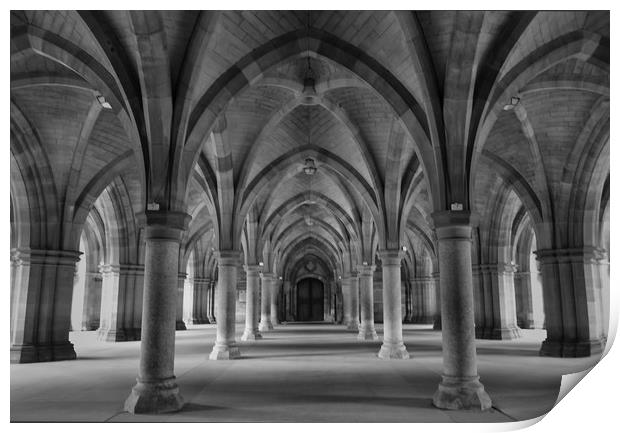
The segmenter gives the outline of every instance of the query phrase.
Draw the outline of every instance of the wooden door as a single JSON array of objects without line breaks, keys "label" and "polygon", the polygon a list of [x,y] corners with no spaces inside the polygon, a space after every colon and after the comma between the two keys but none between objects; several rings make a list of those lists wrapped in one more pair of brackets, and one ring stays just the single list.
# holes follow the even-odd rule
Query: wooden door
[{"label": "wooden door", "polygon": [[307,278],[300,281],[297,286],[297,320],[302,321],[324,321],[324,290],[322,281],[312,278]]}]

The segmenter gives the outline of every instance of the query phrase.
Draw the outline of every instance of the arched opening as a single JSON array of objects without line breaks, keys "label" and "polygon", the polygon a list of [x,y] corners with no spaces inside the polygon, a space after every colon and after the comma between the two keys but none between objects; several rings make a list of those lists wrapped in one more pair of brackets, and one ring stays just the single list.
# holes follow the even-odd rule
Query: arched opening
[{"label": "arched opening", "polygon": [[315,278],[304,278],[297,283],[297,320],[302,322],[315,321],[323,321],[324,317],[324,287],[322,282]]}]

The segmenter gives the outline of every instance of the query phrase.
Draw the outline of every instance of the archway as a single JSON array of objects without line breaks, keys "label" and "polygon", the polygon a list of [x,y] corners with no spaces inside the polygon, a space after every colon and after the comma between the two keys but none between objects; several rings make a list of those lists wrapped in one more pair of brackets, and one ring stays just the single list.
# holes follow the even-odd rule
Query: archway
[{"label": "archway", "polygon": [[324,287],[322,282],[315,278],[304,278],[297,283],[297,317],[298,321],[323,321],[324,317]]}]

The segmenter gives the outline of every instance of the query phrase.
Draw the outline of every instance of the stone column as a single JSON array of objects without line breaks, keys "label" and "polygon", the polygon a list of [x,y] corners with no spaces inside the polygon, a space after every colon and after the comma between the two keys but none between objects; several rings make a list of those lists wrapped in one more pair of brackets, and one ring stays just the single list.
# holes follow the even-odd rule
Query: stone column
[{"label": "stone column", "polygon": [[381,359],[408,359],[409,355],[403,343],[402,330],[401,287],[401,276],[400,267],[403,254],[403,250],[384,250],[379,252],[379,256],[382,262],[383,309],[383,314],[384,334],[383,343],[378,355]]},{"label": "stone column", "polygon": [[144,296],[143,296],[145,281],[144,267],[143,263],[138,265],[131,265],[129,272],[133,279],[132,287],[133,285],[133,304],[131,324],[131,329],[126,328],[126,333],[129,339],[135,341],[141,340],[141,335],[142,317]]},{"label": "stone column", "polygon": [[473,282],[475,293],[474,300],[476,304],[475,310],[476,338],[504,340],[519,338],[521,334],[517,325],[516,310],[516,302],[514,286],[514,276],[515,266],[507,263],[496,263],[494,264],[483,264],[473,266]]},{"label": "stone column", "polygon": [[410,278],[408,286],[405,286],[405,315],[403,319],[405,323],[415,323],[415,318],[416,310],[417,306],[415,300],[415,289],[414,280]]},{"label": "stone column", "polygon": [[240,265],[241,254],[239,251],[229,250],[227,251],[219,251],[217,257],[218,261],[217,308],[217,322],[216,341],[212,351],[208,358],[212,360],[225,360],[240,358],[240,353],[235,340],[236,293],[237,285],[237,272]]},{"label": "stone column", "polygon": [[344,276],[341,281],[342,302],[343,310],[343,317],[342,324],[349,328],[352,322],[352,316],[351,292],[350,279]]},{"label": "stone column", "polygon": [[256,265],[245,265],[246,279],[246,306],[245,329],[241,339],[243,341],[261,339],[262,337],[258,329],[258,319],[259,299],[258,292],[260,285],[260,273],[261,267]]},{"label": "stone column", "polygon": [[207,310],[209,323],[216,324],[215,309],[215,287],[217,284],[217,280],[211,280],[208,290],[208,303]]},{"label": "stone column", "polygon": [[534,329],[534,318],[532,304],[532,296],[531,275],[529,271],[514,272],[514,278],[515,294],[517,302],[516,305],[517,325],[523,329]]},{"label": "stone column", "polygon": [[176,330],[187,330],[183,318],[183,303],[185,286],[185,282],[187,275],[185,272],[178,272],[177,292],[176,311]]},{"label": "stone column", "polygon": [[602,279],[600,274],[605,256],[604,250],[592,247],[580,247],[580,248],[545,250],[534,251],[539,261],[543,284],[544,306],[547,337],[543,343],[540,352],[541,356],[568,357],[585,357],[600,353],[604,348],[606,340],[605,334],[607,325],[603,323],[604,311],[603,303],[604,289],[601,285]]},{"label": "stone column", "polygon": [[40,362],[76,359],[76,354],[72,344],[69,340],[69,333],[71,325],[71,311],[73,286],[76,264],[81,253],[77,251],[54,250],[18,249],[11,252],[14,269],[13,293],[11,311],[11,344],[10,355],[11,363],[21,363]]},{"label": "stone column", "polygon": [[131,413],[160,413],[181,410],[184,399],[180,396],[174,373],[175,327],[176,318],[179,252],[180,242],[183,231],[187,229],[191,217],[185,213],[168,211],[147,211],[139,217],[146,223],[145,272],[144,281],[144,297],[141,332],[141,351],[139,375],[130,395],[125,402],[125,410]]},{"label": "stone column", "polygon": [[440,280],[440,276],[439,272],[433,273],[431,278],[434,280],[435,292],[435,302],[436,306],[435,311],[433,322],[433,330],[441,330],[441,301]]},{"label": "stone column", "polygon": [[208,323],[208,320],[206,312],[206,291],[207,286],[210,281],[209,279],[201,277],[195,277],[192,279],[193,283],[193,300],[191,310],[190,324],[203,324]]},{"label": "stone column", "polygon": [[348,278],[349,282],[350,304],[350,312],[351,318],[347,328],[349,330],[359,332],[360,323],[359,314],[359,283],[358,278],[356,272],[352,272]]},{"label": "stone column", "polygon": [[363,265],[358,267],[360,299],[361,315],[361,323],[359,329],[358,340],[378,340],[374,325],[374,306],[373,283],[374,265]]},{"label": "stone column", "polygon": [[274,279],[274,275],[270,273],[263,273],[261,279],[261,294],[260,298],[261,306],[261,316],[259,326],[259,331],[262,332],[273,330],[273,325],[271,321],[271,294],[272,280]]},{"label": "stone column", "polygon": [[440,275],[443,360],[443,371],[442,380],[432,401],[436,407],[444,409],[466,409],[473,408],[485,410],[490,408],[492,403],[479,380],[476,355],[474,323],[471,252],[471,239],[473,219],[468,211],[445,211],[433,213],[433,217],[438,245],[438,255]]},{"label": "stone column", "polygon": [[272,325],[276,325],[280,323],[278,319],[278,298],[280,291],[280,281],[277,276],[276,277],[274,273],[274,277],[271,282],[270,295],[270,309],[271,321]]},{"label": "stone column", "polygon": [[104,264],[100,266],[100,272],[102,276],[101,318],[98,333],[98,340],[113,342],[122,341],[128,341],[128,337],[125,331],[125,312],[127,309],[127,299],[131,295],[128,291],[127,281],[125,273],[121,271],[121,265]]},{"label": "stone column", "polygon": [[86,331],[97,330],[100,326],[101,301],[102,289],[102,283],[103,279],[100,272],[87,272],[85,274],[85,279],[84,310],[82,325],[81,329]]}]

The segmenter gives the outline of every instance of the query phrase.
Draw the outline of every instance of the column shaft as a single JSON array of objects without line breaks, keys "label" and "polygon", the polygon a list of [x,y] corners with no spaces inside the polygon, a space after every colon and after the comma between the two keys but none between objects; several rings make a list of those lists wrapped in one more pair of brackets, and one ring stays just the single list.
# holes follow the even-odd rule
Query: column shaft
[{"label": "column shaft", "polygon": [[272,281],[274,277],[273,274],[267,273],[263,273],[261,280],[261,295],[260,299],[261,305],[261,316],[259,326],[259,331],[262,332],[273,330],[273,325],[271,321],[271,295]]},{"label": "column shaft", "polygon": [[356,273],[351,273],[348,279],[349,287],[350,309],[350,320],[347,329],[358,332],[360,327],[359,310],[359,283],[358,278]]},{"label": "column shaft", "polygon": [[360,297],[361,317],[361,321],[359,329],[358,340],[378,340],[374,325],[374,306],[373,283],[373,274],[375,269],[375,265],[364,265],[358,267]]},{"label": "column shaft", "polygon": [[76,354],[72,344],[69,340],[69,333],[71,326],[71,312],[73,284],[76,266],[80,253],[75,251],[22,249],[12,251],[12,259],[14,263],[14,274],[11,314],[11,354],[10,358],[12,363],[26,363],[76,359]]},{"label": "column shaft", "polygon": [[236,291],[237,289],[237,275],[240,259],[240,251],[219,251],[218,255],[217,316],[217,322],[216,341],[212,351],[208,358],[212,360],[225,360],[239,358],[240,353],[235,340]]},{"label": "column shaft", "polygon": [[382,262],[383,294],[383,316],[384,332],[383,343],[378,355],[381,359],[408,359],[409,355],[403,343],[402,330],[401,287],[401,281],[400,264],[403,252],[400,250],[386,250],[378,252]]},{"label": "column shaft", "polygon": [[442,380],[434,397],[433,402],[435,406],[445,409],[466,409],[470,408],[487,409],[491,407],[491,401],[479,380],[477,369],[475,341],[473,298],[471,252],[471,216],[469,212],[462,211],[433,213],[438,243],[438,254],[440,274],[443,359],[443,371]]},{"label": "column shaft", "polygon": [[280,323],[278,319],[278,299],[280,291],[280,281],[275,275],[271,282],[270,299],[270,311],[271,321],[272,325],[276,325]]},{"label": "column shaft", "polygon": [[187,227],[191,217],[183,213],[173,212],[148,211],[140,217],[146,221],[146,234],[144,295],[141,334],[141,351],[139,375],[130,395],[125,402],[125,410],[132,413],[159,413],[179,410],[183,405],[183,400],[179,393],[174,374],[175,325],[176,319],[179,254],[181,234]]},{"label": "column shaft", "polygon": [[605,259],[604,251],[593,246],[569,249],[543,250],[534,251],[540,263],[543,286],[545,321],[547,336],[541,348],[540,354],[544,356],[567,357],[581,357],[590,356],[601,352],[605,346],[607,324],[603,323],[604,312],[603,299],[605,288],[601,286],[601,264]]},{"label": "column shaft", "polygon": [[260,266],[245,266],[246,278],[246,306],[245,329],[241,339],[242,341],[261,339],[263,336],[259,333],[258,324],[258,314],[257,314],[259,307],[258,298],[259,300],[258,292],[260,285]]}]

